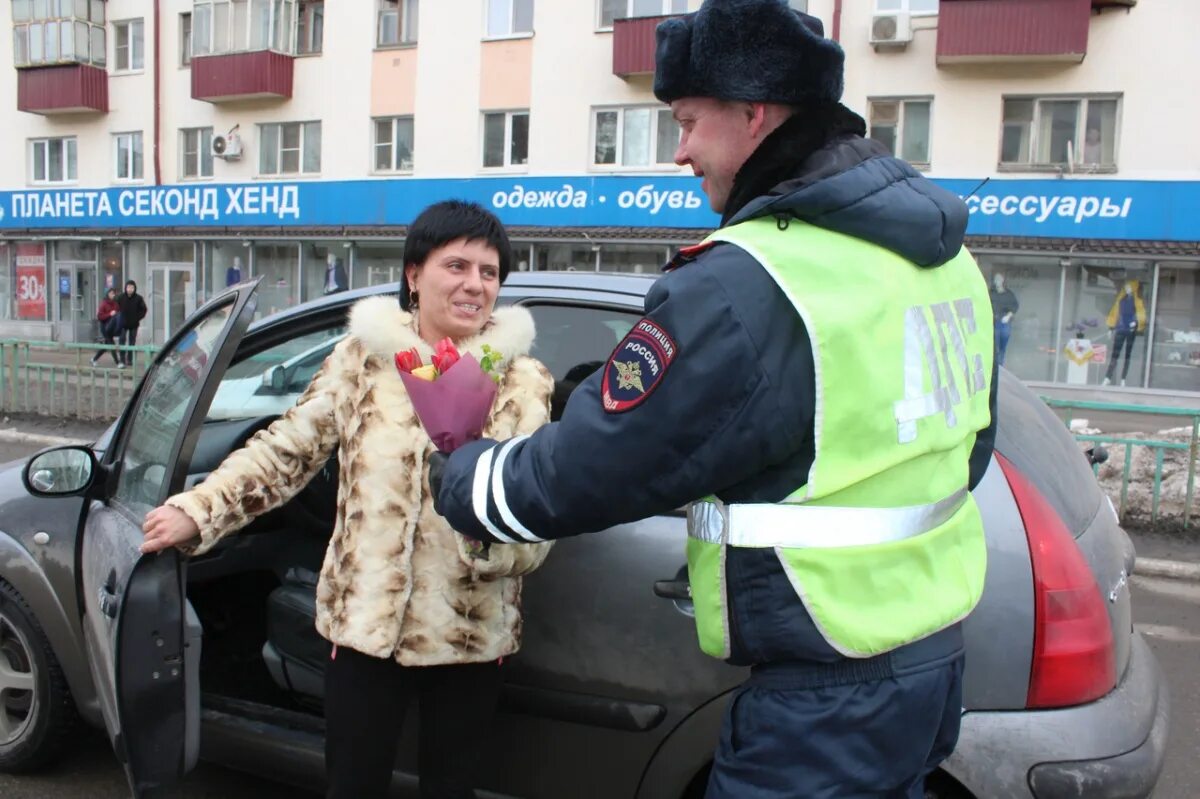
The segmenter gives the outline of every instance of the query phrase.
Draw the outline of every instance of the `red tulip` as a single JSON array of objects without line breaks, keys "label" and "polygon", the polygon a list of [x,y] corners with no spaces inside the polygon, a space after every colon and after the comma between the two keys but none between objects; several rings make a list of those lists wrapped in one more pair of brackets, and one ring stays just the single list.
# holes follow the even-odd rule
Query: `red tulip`
[{"label": "red tulip", "polygon": [[437,368],[439,373],[444,373],[460,359],[460,355],[458,352],[451,339],[447,337],[438,342],[435,353],[432,358],[433,363]]},{"label": "red tulip", "polygon": [[422,360],[416,348],[415,347],[405,351],[395,353],[394,358],[395,365],[398,371],[402,373],[410,373],[416,368],[422,365]]}]

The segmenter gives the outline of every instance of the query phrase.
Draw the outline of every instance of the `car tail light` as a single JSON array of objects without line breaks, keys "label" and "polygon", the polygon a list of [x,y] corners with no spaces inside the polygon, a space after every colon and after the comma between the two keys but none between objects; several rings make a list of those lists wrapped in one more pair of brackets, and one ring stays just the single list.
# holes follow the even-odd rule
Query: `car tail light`
[{"label": "car tail light", "polygon": [[1058,708],[1086,703],[1107,695],[1116,685],[1115,649],[1109,618],[1096,580],[1081,551],[1060,517],[1039,490],[1009,461],[997,453],[996,457],[1008,482],[1023,520],[1031,555],[1035,601],[1034,648],[1027,706],[1031,708]]}]

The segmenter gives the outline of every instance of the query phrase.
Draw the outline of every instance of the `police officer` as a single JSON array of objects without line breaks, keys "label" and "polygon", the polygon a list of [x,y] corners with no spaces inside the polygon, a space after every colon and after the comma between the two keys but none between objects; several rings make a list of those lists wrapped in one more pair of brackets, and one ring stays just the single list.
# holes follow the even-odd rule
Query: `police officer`
[{"label": "police officer", "polygon": [[524,438],[467,444],[443,463],[435,505],[457,530],[484,541],[531,542],[596,531],[689,504],[687,553],[699,643],[706,653],[752,670],[730,702],[709,782],[708,797],[923,797],[923,779],[952,751],[960,726],[964,620],[983,590],[986,550],[980,513],[970,494],[990,459],[994,427],[993,326],[986,283],[964,245],[966,205],[866,138],[863,120],[841,105],[844,54],[815,18],[790,9],[786,0],[707,0],[698,12],[663,22],[657,29],[656,96],[670,105],[683,131],[675,161],[691,166],[723,224],[704,243],[682,252],[646,296],[645,313],[600,369],[575,390],[560,421]]}]

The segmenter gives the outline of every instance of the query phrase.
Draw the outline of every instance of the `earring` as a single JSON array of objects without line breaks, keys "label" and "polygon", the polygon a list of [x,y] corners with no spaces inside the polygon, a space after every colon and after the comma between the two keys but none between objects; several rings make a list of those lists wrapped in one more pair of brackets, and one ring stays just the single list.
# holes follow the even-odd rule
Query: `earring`
[{"label": "earring", "polygon": [[419,301],[419,292],[415,289],[410,287],[410,308],[414,310],[418,307]]}]

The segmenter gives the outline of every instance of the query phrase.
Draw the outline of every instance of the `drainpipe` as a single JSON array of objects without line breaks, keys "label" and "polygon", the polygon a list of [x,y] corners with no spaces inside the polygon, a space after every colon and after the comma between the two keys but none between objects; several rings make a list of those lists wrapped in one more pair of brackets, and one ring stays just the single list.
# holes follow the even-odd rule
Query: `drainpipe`
[{"label": "drainpipe", "polygon": [[834,0],[834,8],[832,20],[832,39],[836,42],[840,42],[840,34],[843,0]]},{"label": "drainpipe", "polygon": [[153,48],[154,52],[153,65],[153,100],[154,104],[153,119],[153,146],[154,180],[155,185],[162,185],[160,145],[161,127],[161,0],[154,0],[153,7]]}]

